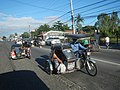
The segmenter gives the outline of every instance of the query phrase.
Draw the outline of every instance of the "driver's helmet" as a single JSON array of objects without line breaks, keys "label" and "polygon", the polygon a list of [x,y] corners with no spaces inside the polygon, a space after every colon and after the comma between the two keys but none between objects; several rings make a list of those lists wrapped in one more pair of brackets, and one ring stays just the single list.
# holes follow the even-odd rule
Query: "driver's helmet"
[{"label": "driver's helmet", "polygon": [[76,42],[78,40],[75,38],[73,38],[73,42]]}]

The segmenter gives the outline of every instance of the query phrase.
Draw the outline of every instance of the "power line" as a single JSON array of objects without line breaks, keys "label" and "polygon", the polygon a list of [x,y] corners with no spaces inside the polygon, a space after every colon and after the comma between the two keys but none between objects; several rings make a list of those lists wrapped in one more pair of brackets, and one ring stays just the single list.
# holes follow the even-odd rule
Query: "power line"
[{"label": "power line", "polygon": [[86,5],[82,7],[75,9],[74,10],[74,11],[84,8],[95,5],[106,1],[108,0],[103,0],[92,4]]},{"label": "power line", "polygon": [[46,10],[54,11],[61,12],[65,12],[63,11],[58,10],[47,8],[46,8],[38,6],[28,3],[23,2],[16,0],[13,1],[15,2],[29,6],[30,6],[43,9]]},{"label": "power line", "polygon": [[[74,11],[84,8],[95,5],[96,4],[98,4],[106,1],[108,0],[103,0],[92,4],[86,5],[85,6],[72,10]],[[50,23],[62,17],[71,12],[72,11],[68,11],[68,12],[55,19],[51,21],[47,22]]]},{"label": "power line", "polygon": [[49,5],[48,7],[50,8],[55,4],[56,0],[50,1],[52,2],[51,5],[48,1]]},{"label": "power line", "polygon": [[55,21],[60,18],[64,16],[69,13],[70,13],[70,11],[57,18],[53,20],[48,22],[47,24],[51,23],[51,22]]},{"label": "power line", "polygon": [[85,14],[84,15],[92,14],[95,13],[99,12],[104,11],[115,8],[120,7],[120,5],[116,6],[109,8],[104,9],[97,11]]},{"label": "power line", "polygon": [[107,5],[112,4],[119,1],[120,0],[115,0],[115,1],[108,3],[107,3],[103,5],[97,6],[87,10],[81,12],[79,13],[84,13],[91,10],[100,8]]},{"label": "power line", "polygon": [[[98,16],[99,15],[90,15],[92,16],[87,16],[81,17],[85,19],[86,17],[86,19],[90,18],[94,18]],[[70,21],[72,19],[70,19],[64,22],[62,23],[66,23]],[[108,13],[105,14],[108,14],[109,15],[114,13],[112,12]],[[120,13],[120,11],[116,11],[114,12]],[[91,22],[89,23],[93,23],[96,19]],[[84,23],[84,25],[85,25],[85,24]]]},{"label": "power line", "polygon": [[86,25],[84,26],[91,24],[97,20],[95,18],[94,20],[87,24],[82,23],[84,24],[82,25]]},{"label": "power line", "polygon": [[[56,7],[54,8],[58,8],[61,7],[59,8],[63,7],[64,8],[66,6],[70,5],[70,2]],[[73,4],[78,2],[79,1],[74,1]]]},{"label": "power line", "polygon": [[[90,16],[85,16],[81,18],[93,18],[99,16],[97,15],[92,15]],[[105,13],[109,15],[113,13],[114,12],[111,13]],[[120,13],[120,11],[115,11],[115,12]]]},{"label": "power line", "polygon": [[[102,11],[106,11],[106,10],[115,8],[120,6],[119,4],[118,6],[116,6],[109,8],[104,9],[97,11],[85,14],[83,16],[90,14],[91,14]],[[94,15],[90,18],[98,16],[96,15]],[[110,10],[109,12],[111,12]]]}]

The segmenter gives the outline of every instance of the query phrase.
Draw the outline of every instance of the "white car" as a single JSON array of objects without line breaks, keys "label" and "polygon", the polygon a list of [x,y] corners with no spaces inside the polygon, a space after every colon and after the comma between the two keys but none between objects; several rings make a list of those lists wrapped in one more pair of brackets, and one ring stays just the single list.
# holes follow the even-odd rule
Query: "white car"
[{"label": "white car", "polygon": [[40,45],[43,46],[45,45],[45,41],[41,40],[43,41],[40,41]]},{"label": "white car", "polygon": [[60,39],[58,38],[49,38],[45,41],[46,43],[46,45],[53,45],[54,44],[61,43]]}]

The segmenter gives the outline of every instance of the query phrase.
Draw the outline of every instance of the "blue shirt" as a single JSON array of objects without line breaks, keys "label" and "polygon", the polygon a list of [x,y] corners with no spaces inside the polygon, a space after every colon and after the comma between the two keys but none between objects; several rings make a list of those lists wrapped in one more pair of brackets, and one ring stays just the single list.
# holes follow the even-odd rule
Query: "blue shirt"
[{"label": "blue shirt", "polygon": [[79,43],[72,43],[69,45],[71,45],[73,52],[75,52],[79,50],[84,50],[86,48]]}]

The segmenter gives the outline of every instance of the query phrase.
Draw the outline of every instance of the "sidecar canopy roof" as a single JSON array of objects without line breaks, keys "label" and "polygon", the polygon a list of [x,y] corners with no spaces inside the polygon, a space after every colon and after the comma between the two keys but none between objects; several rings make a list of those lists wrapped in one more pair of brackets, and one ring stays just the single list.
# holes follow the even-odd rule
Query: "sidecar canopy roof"
[{"label": "sidecar canopy roof", "polygon": [[71,49],[70,44],[66,43],[67,44],[56,44],[51,46],[52,49],[57,50],[70,49]]},{"label": "sidecar canopy roof", "polygon": [[89,37],[91,36],[87,34],[66,34],[65,36],[69,38],[76,39]]}]

